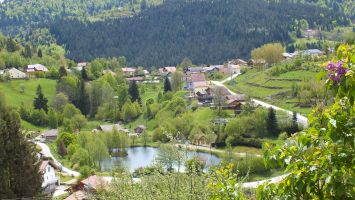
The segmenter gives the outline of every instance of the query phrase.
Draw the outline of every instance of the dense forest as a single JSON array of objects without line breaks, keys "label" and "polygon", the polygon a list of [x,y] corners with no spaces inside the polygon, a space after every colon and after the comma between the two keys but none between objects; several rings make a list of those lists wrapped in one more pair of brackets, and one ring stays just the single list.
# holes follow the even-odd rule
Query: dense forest
[{"label": "dense forest", "polygon": [[185,57],[189,57],[195,63],[219,63],[234,57],[248,58],[252,49],[263,44],[274,41],[286,43],[290,41],[289,31],[294,31],[294,21],[303,19],[308,21],[310,27],[315,29],[330,30],[336,25],[345,25],[349,23],[346,16],[340,13],[333,12],[329,9],[314,6],[307,4],[297,4],[288,2],[270,3],[258,0],[224,1],[220,0],[212,1],[180,1],[170,0],[159,6],[145,10],[134,17],[96,22],[82,21],[74,19],[63,19],[53,24],[50,29],[51,33],[56,37],[59,43],[65,45],[69,52],[68,56],[78,61],[89,60],[100,57],[126,56],[129,65],[142,65],[147,67],[177,64]]}]

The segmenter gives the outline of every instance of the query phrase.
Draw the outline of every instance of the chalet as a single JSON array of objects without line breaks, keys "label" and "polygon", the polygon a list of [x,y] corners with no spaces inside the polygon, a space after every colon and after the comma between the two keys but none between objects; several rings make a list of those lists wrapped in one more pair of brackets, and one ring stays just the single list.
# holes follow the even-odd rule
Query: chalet
[{"label": "chalet", "polygon": [[10,79],[23,79],[27,78],[27,75],[23,72],[15,68],[11,68],[10,70],[5,71],[5,75],[6,74],[8,75]]},{"label": "chalet", "polygon": [[52,141],[56,140],[59,132],[58,129],[54,129],[46,131],[41,134],[41,137],[46,140],[52,140]]},{"label": "chalet", "polygon": [[206,79],[204,74],[202,73],[196,73],[192,74],[188,77],[186,79],[187,87],[186,85],[187,89],[192,90],[194,89],[193,83],[196,82],[206,82]]},{"label": "chalet", "polygon": [[187,74],[198,73],[202,73],[206,72],[204,68],[205,67],[191,67],[188,66],[184,67],[184,73]]},{"label": "chalet", "polygon": [[142,125],[140,125],[134,129],[135,133],[138,135],[140,135],[146,130],[146,126]]},{"label": "chalet", "polygon": [[192,84],[193,92],[196,96],[197,93],[202,94],[208,93],[206,91],[209,87],[208,83],[205,81],[200,81],[198,82],[193,82]]},{"label": "chalet", "polygon": [[267,62],[263,59],[252,59],[248,61],[248,66],[264,66],[266,63]]},{"label": "chalet", "polygon": [[87,65],[87,63],[85,62],[81,62],[80,64],[79,62],[75,68],[77,71],[82,71],[84,67],[85,68]]},{"label": "chalet", "polygon": [[144,77],[140,77],[142,76],[138,77],[132,77],[126,78],[127,81],[134,82],[132,81],[140,82],[144,81]]},{"label": "chalet", "polygon": [[224,109],[233,109],[235,112],[235,114],[240,114],[241,112],[241,108],[242,104],[246,101],[246,95],[242,94],[237,94],[235,95],[227,95],[225,98],[226,100]]},{"label": "chalet", "polygon": [[104,177],[96,176],[98,175],[93,175],[83,180],[78,184],[77,188],[82,191],[93,192],[97,192],[98,190],[99,189],[104,187],[108,185],[108,181],[105,180]]},{"label": "chalet", "polygon": [[172,66],[168,66],[168,67],[159,68],[159,72],[161,76],[166,76],[176,72],[176,67]]},{"label": "chalet", "polygon": [[42,161],[39,168],[39,171],[43,178],[42,187],[44,189],[45,193],[50,193],[54,191],[56,186],[58,186],[60,185],[60,181],[58,177],[56,177],[55,173],[55,169],[59,170],[59,167],[55,165],[52,161],[48,160],[44,161]]},{"label": "chalet", "polygon": [[137,70],[138,69],[132,68],[123,68],[121,69],[124,75],[124,76],[129,77],[134,76]]},{"label": "chalet", "polygon": [[28,73],[43,72],[48,72],[48,70],[44,65],[40,64],[35,64],[31,65],[28,65],[25,69],[26,72]]},{"label": "chalet", "polygon": [[243,66],[247,66],[245,65],[249,64],[245,61],[241,59],[234,59],[228,62],[228,64]]},{"label": "chalet", "polygon": [[208,74],[214,73],[218,71],[219,67],[223,67],[223,65],[212,65],[208,67],[203,67],[205,73],[210,73]]}]

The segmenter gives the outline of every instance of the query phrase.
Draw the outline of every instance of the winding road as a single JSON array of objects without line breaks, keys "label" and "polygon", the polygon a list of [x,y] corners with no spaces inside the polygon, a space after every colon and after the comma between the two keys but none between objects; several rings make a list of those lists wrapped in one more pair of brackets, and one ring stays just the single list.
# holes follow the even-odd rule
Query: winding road
[{"label": "winding road", "polygon": [[[286,110],[282,108],[278,107],[262,101],[252,98],[251,101],[257,105],[261,106],[265,108],[269,108],[271,107],[276,110],[282,111],[286,113],[290,116],[294,115],[293,114],[293,112],[289,110]],[[211,81],[212,84],[226,88],[229,92],[230,94],[235,95],[236,93],[231,90],[226,86],[223,84],[225,83],[232,80],[241,74],[242,73],[236,73],[236,74],[221,81]],[[308,121],[307,117],[297,114],[297,119],[298,123],[302,125],[304,127],[308,127]]]},{"label": "winding road", "polygon": [[56,159],[51,152],[50,149],[47,144],[40,142],[35,141],[37,142],[34,143],[40,146],[42,150],[42,154],[46,157],[52,158],[54,163],[61,168],[61,171],[68,174],[68,175],[76,177],[80,176],[80,173],[76,171],[70,169],[64,166],[58,161]]}]

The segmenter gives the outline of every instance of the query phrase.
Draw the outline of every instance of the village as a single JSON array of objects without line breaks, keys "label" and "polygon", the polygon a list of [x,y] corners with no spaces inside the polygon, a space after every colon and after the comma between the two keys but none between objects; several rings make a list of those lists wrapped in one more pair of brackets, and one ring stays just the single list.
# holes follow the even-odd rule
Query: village
[{"label": "village", "polygon": [[[214,78],[218,77],[221,84],[227,81],[232,81],[234,78],[242,73],[244,69],[248,68],[265,67],[265,60],[253,60],[245,61],[241,59],[235,59],[220,65],[184,66],[180,69],[175,66],[169,66],[150,71],[142,68],[125,67],[115,71],[108,69],[103,70],[101,74],[109,74],[113,76],[121,75],[125,78],[127,82],[134,82],[138,84],[157,84],[162,83],[168,79],[171,81],[173,73],[180,73],[181,82],[182,82],[181,88],[186,91],[185,100],[189,102],[197,100],[199,107],[208,107],[213,110],[220,109],[232,111],[235,116],[242,112],[242,105],[250,98],[246,95],[233,93],[226,87],[216,84]],[[53,160],[53,156],[48,152],[44,154],[43,151],[40,155],[42,161],[39,169],[43,177],[43,181],[42,186],[45,192],[50,193],[57,195],[67,192],[72,193],[66,200],[84,199],[88,198],[86,194],[94,192],[108,184],[113,179],[109,177],[101,177],[96,175],[90,176],[80,182],[72,181],[61,181],[58,173],[74,177],[79,174],[71,174],[69,169],[64,168],[57,160]],[[32,79],[38,77],[45,77],[49,71],[47,67],[41,64],[35,64],[24,67],[23,70],[14,68],[0,71],[0,77],[5,80]],[[112,124],[102,124],[92,130],[92,133],[119,131],[125,133],[131,137],[138,137],[144,133],[147,128],[145,124],[140,124],[135,127],[126,128],[124,122],[119,122]],[[42,132],[36,141],[42,143],[56,141],[59,134],[59,129],[53,129]],[[315,56],[319,56],[325,53],[316,49],[311,49],[303,52],[287,53],[283,53],[283,59],[289,60],[300,54]],[[88,63],[83,62],[77,64],[77,66],[70,69],[66,69],[68,73],[79,73],[87,67]],[[226,124],[229,120],[221,118],[217,118],[213,123],[219,123]],[[221,105],[215,105],[217,101]]]}]

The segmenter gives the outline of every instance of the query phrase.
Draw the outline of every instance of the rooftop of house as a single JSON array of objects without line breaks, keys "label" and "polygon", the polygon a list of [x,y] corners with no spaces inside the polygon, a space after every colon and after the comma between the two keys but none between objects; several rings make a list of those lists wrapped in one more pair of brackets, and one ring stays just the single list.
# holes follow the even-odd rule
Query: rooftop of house
[{"label": "rooftop of house", "polygon": [[39,168],[39,172],[44,173],[46,169],[47,166],[50,165],[55,169],[59,169],[60,168],[51,161],[49,160],[43,160],[45,161],[41,161]]},{"label": "rooftop of house", "polygon": [[85,192],[80,190],[78,191],[77,191],[71,194],[71,195],[64,199],[65,200],[83,200],[87,198],[85,193],[83,193]]},{"label": "rooftop of house", "polygon": [[159,68],[159,72],[164,73],[168,72],[166,73],[172,73],[176,72],[176,67],[172,66],[166,66],[168,67]]},{"label": "rooftop of house", "polygon": [[126,78],[127,81],[143,81],[144,79],[144,77],[129,77],[131,78]]},{"label": "rooftop of house", "polygon": [[85,62],[79,62],[81,63],[77,63],[77,67],[80,68],[86,67],[87,63]]},{"label": "rooftop of house", "polygon": [[51,129],[53,130],[48,130],[43,132],[42,135],[42,136],[47,137],[53,137],[57,136],[59,132],[58,129]]},{"label": "rooftop of house", "polygon": [[204,87],[208,87],[208,85],[207,81],[201,81],[197,82],[193,82],[192,85],[194,88]]},{"label": "rooftop of house", "polygon": [[93,189],[96,190],[100,187],[102,187],[106,185],[107,183],[107,181],[102,177],[96,175],[92,175],[94,176],[91,176],[81,181],[81,183],[88,187]]},{"label": "rooftop of house", "polygon": [[27,71],[33,71],[31,70],[38,71],[42,71],[47,72],[48,70],[44,65],[40,64],[35,64],[31,65],[28,65],[27,67]]},{"label": "rooftop of house", "polygon": [[125,73],[129,73],[136,72],[136,69],[134,68],[122,68],[121,70]]},{"label": "rooftop of house", "polygon": [[205,75],[202,73],[193,73],[195,74],[191,74],[190,77],[187,78],[187,81],[190,82],[195,82],[206,81]]}]

